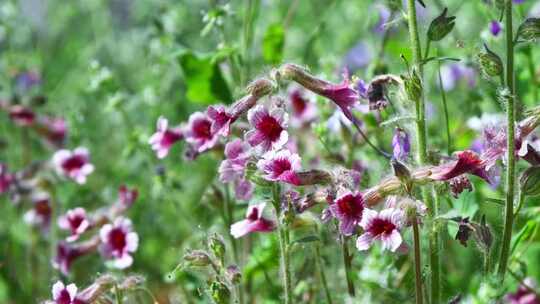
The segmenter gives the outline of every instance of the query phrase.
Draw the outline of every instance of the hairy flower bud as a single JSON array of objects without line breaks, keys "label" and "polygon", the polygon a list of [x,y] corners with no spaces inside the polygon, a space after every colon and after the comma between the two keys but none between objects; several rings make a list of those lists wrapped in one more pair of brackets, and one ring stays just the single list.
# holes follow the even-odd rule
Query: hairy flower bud
[{"label": "hairy flower bud", "polygon": [[210,265],[212,262],[208,253],[202,250],[192,250],[183,255],[183,259],[189,266],[202,267]]},{"label": "hairy flower bud", "polygon": [[482,215],[480,224],[475,223],[471,223],[472,227],[473,227],[474,231],[473,235],[475,240],[481,251],[485,252],[489,252],[493,243],[493,236],[489,227],[486,223],[485,216],[486,215]]},{"label": "hairy flower bud", "polygon": [[213,300],[216,304],[228,304],[230,303],[231,293],[227,285],[222,282],[219,281],[215,281],[210,284],[210,294]]},{"label": "hairy flower bud", "polygon": [[223,240],[221,236],[215,233],[209,237],[208,241],[208,245],[212,253],[219,261],[223,261],[225,257],[226,248]]},{"label": "hairy flower bud", "polygon": [[517,33],[517,37],[523,41],[529,42],[533,42],[540,38],[540,18],[527,18],[519,27]]},{"label": "hairy flower bud", "polygon": [[439,41],[443,39],[447,34],[451,32],[454,27],[455,23],[455,16],[447,17],[447,8],[444,8],[443,12],[431,22],[427,33],[428,37],[431,41]]},{"label": "hairy flower bud", "polygon": [[398,159],[393,158],[391,161],[392,168],[395,176],[398,178],[405,188],[407,193],[410,193],[412,189],[413,185],[413,179],[412,179],[410,170],[404,164],[397,160]]},{"label": "hairy flower bud", "polygon": [[268,79],[264,78],[259,78],[261,79],[257,79],[249,84],[246,89],[247,93],[254,96],[255,97],[259,98],[266,95],[270,94],[274,89],[276,87],[275,83]]},{"label": "hairy flower bud", "polygon": [[484,45],[485,49],[485,52],[479,53],[477,56],[477,60],[480,66],[482,72],[486,75],[491,77],[495,77],[501,75],[503,71],[503,63],[500,57],[495,53],[488,48],[487,45]]},{"label": "hairy flower bud", "polygon": [[522,193],[527,196],[535,196],[540,195],[540,167],[534,166],[526,169],[522,174],[520,178],[520,185]]},{"label": "hairy flower bud", "polygon": [[299,181],[299,185],[323,185],[328,184],[332,182],[332,178],[331,174],[325,171],[321,170],[311,170],[309,171],[297,172],[297,177]]},{"label": "hairy flower bud", "polygon": [[409,76],[401,76],[402,79],[404,84],[404,89],[407,97],[410,101],[414,101],[419,100],[422,96],[422,82],[416,69],[414,68],[412,72]]}]

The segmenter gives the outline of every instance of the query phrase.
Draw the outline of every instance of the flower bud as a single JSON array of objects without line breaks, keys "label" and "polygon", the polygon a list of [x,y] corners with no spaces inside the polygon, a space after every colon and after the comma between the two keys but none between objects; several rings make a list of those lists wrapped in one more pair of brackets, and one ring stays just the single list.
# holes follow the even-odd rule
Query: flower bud
[{"label": "flower bud", "polygon": [[413,69],[412,74],[409,76],[401,76],[404,83],[404,87],[407,98],[411,101],[415,101],[420,99],[422,96],[422,82],[416,69]]},{"label": "flower bud", "polygon": [[236,265],[232,265],[227,267],[226,272],[225,274],[227,278],[231,283],[236,284],[240,283],[242,276],[240,269]]},{"label": "flower bud", "polygon": [[484,44],[485,52],[479,53],[477,56],[477,60],[480,66],[482,72],[486,75],[491,77],[495,77],[501,75],[503,71],[503,64],[501,58],[497,54],[493,52]]},{"label": "flower bud", "polygon": [[328,184],[332,182],[332,177],[328,172],[321,170],[311,170],[309,171],[299,172],[298,171],[297,176],[299,180],[299,185],[323,185]]},{"label": "flower bud", "polygon": [[231,293],[227,285],[222,282],[218,281],[215,281],[210,284],[210,294],[213,300],[216,304],[228,304],[230,303]]},{"label": "flower bud", "polygon": [[472,226],[474,230],[473,235],[475,240],[481,251],[485,252],[489,252],[490,249],[493,243],[493,236],[488,225],[486,224],[485,215],[482,215],[482,216],[480,224],[475,223],[471,223]]},{"label": "flower bud", "polygon": [[215,233],[210,236],[208,241],[208,245],[212,253],[219,261],[223,261],[225,257],[226,248],[224,243],[222,237]]},{"label": "flower bud", "polygon": [[527,18],[519,27],[517,33],[517,37],[523,41],[529,42],[533,42],[537,40],[536,39],[540,38],[540,18]]},{"label": "flower bud", "polygon": [[259,98],[266,95],[270,94],[274,89],[275,88],[275,84],[270,80],[265,78],[259,78],[261,79],[257,79],[249,84],[246,89],[247,93],[254,96]]},{"label": "flower bud", "polygon": [[527,196],[536,196],[540,194],[540,167],[534,166],[526,169],[522,174],[520,178],[520,185],[522,193]]},{"label": "flower bud", "polygon": [[454,27],[455,23],[455,16],[447,17],[447,8],[444,8],[443,12],[431,22],[427,33],[428,37],[431,41],[439,41],[443,39],[447,34],[451,32]]},{"label": "flower bud", "polygon": [[392,157],[391,163],[394,174],[400,181],[403,185],[404,186],[407,193],[410,193],[412,189],[413,185],[413,181],[410,170],[402,163],[396,159]]},{"label": "flower bud", "polygon": [[194,250],[187,252],[183,257],[184,261],[190,266],[201,267],[207,266],[211,264],[211,260],[210,257],[207,252],[206,252],[202,250]]}]

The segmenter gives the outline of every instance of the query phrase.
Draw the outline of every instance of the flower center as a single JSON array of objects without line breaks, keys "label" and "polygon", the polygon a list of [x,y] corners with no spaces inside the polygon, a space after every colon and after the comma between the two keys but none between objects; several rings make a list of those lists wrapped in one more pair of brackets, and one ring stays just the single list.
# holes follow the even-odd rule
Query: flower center
[{"label": "flower center", "polygon": [[201,119],[194,122],[193,127],[193,132],[196,138],[205,139],[209,139],[212,137],[211,134],[211,122],[205,119]]},{"label": "flower center", "polygon": [[51,212],[51,209],[49,205],[48,200],[41,200],[36,202],[34,207],[37,214],[38,214],[41,216],[46,217],[50,216]]},{"label": "flower center", "polygon": [[166,130],[163,134],[162,141],[161,139],[161,144],[164,146],[170,146],[180,139],[182,137],[177,132],[169,131],[171,130]]},{"label": "flower center", "polygon": [[375,218],[372,222],[371,226],[369,227],[368,231],[374,235],[389,234],[397,227],[393,224],[393,223],[388,220],[379,218]]},{"label": "flower center", "polygon": [[70,217],[69,220],[70,225],[73,231],[74,230],[75,230],[80,226],[84,219],[84,217],[77,215],[76,216]]},{"label": "flower center", "polygon": [[352,217],[360,218],[364,209],[362,203],[358,201],[358,198],[354,196],[349,194],[337,201],[338,206],[341,212],[342,213]]},{"label": "flower center", "polygon": [[291,101],[294,113],[297,115],[301,115],[306,109],[307,107],[307,103],[304,99],[300,94],[299,92],[295,92],[291,97]]},{"label": "flower center", "polygon": [[256,127],[259,131],[263,133],[266,137],[272,141],[274,141],[278,140],[283,129],[276,119],[273,117],[269,115],[265,115],[258,123]]},{"label": "flower center", "polygon": [[84,158],[84,157],[78,155],[74,155],[65,160],[62,164],[62,168],[66,171],[71,172],[71,171],[80,169],[86,162]]},{"label": "flower center", "polygon": [[252,221],[256,221],[258,218],[258,208],[253,208],[250,213],[247,217],[248,220]]},{"label": "flower center", "polygon": [[287,171],[291,170],[291,163],[286,159],[275,159],[272,164],[272,173],[276,176],[278,176]]},{"label": "flower center", "polygon": [[110,232],[109,237],[109,242],[113,250],[117,251],[122,252],[126,245],[127,244],[126,239],[126,234],[119,228],[115,228]]},{"label": "flower center", "polygon": [[67,289],[63,289],[60,293],[58,298],[56,299],[56,303],[59,304],[71,304],[71,297]]}]

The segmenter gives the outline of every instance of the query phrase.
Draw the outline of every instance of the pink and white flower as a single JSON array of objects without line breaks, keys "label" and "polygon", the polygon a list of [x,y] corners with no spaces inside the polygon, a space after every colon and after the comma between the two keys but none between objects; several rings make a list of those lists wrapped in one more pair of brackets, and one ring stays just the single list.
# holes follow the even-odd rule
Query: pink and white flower
[{"label": "pink and white flower", "polygon": [[316,119],[317,115],[317,109],[316,104],[305,98],[301,91],[296,89],[291,92],[289,96],[290,100],[290,105],[292,112],[291,120],[291,124],[296,127],[299,127],[308,123]]},{"label": "pink and white flower", "polygon": [[66,240],[70,242],[77,240],[81,234],[83,234],[90,226],[90,222],[87,216],[86,212],[84,208],[79,207],[71,210],[68,210],[66,214],[58,218],[58,226],[62,229],[69,230],[71,234]]},{"label": "pink and white flower", "polygon": [[231,235],[235,238],[239,238],[244,236],[250,233],[257,232],[269,232],[275,230],[275,224],[273,221],[263,218],[263,210],[266,204],[264,203],[254,205],[250,205],[247,210],[246,219],[242,220],[231,225],[230,230]]},{"label": "pink and white flower", "polygon": [[132,265],[133,259],[130,253],[137,251],[139,239],[137,233],[132,231],[132,224],[130,220],[119,216],[112,224],[107,224],[102,227],[100,231],[100,238],[101,240],[100,251],[105,258],[112,259],[112,266],[119,269],[124,269]]},{"label": "pink and white flower", "polygon": [[70,271],[72,263],[79,257],[83,254],[81,252],[77,246],[72,244],[60,241],[58,244],[56,250],[56,255],[52,262],[53,267],[58,270],[63,274],[67,276]]},{"label": "pink and white flower", "polygon": [[346,235],[350,235],[354,233],[355,227],[359,224],[362,219],[363,213],[365,208],[362,195],[358,192],[353,192],[346,190],[341,190],[337,197],[329,207],[332,214],[339,222],[339,229],[341,234]]},{"label": "pink and white flower", "polygon": [[230,125],[233,120],[233,116],[227,112],[227,108],[222,105],[214,105],[208,107],[206,113],[207,117],[211,122],[211,130],[210,128],[211,133],[226,137],[230,134]]},{"label": "pink and white flower", "polygon": [[263,153],[272,149],[279,149],[288,142],[288,134],[286,130],[288,119],[288,114],[284,112],[284,110],[280,108],[275,108],[270,111],[262,105],[258,105],[248,111],[248,120],[250,124],[254,129],[247,132],[245,136],[246,141],[253,147],[258,147]]},{"label": "pink and white flower", "polygon": [[52,288],[52,294],[54,303],[59,304],[84,304],[85,302],[77,298],[77,293],[78,289],[76,285],[72,283],[66,286],[61,281],[57,281]]},{"label": "pink and white flower", "polygon": [[34,226],[38,226],[44,229],[48,229],[50,222],[52,213],[52,209],[49,194],[42,192],[44,193],[38,193],[33,195],[32,200],[32,209],[26,212],[24,216],[24,221],[28,224]]},{"label": "pink and white flower", "polygon": [[243,177],[246,165],[250,157],[250,148],[248,144],[239,139],[235,139],[226,144],[224,151],[225,155],[225,159],[221,163],[218,171],[220,176],[220,181],[224,183],[228,183]]},{"label": "pink and white flower", "polygon": [[148,141],[154,151],[155,151],[158,158],[163,158],[167,156],[170,149],[175,143],[179,141],[183,138],[183,134],[179,128],[168,128],[168,121],[165,117],[160,116],[157,121],[157,131],[152,135]]},{"label": "pink and white flower", "polygon": [[184,130],[184,135],[187,142],[191,144],[194,149],[197,153],[201,153],[210,149],[215,146],[219,138],[218,134],[213,134],[211,130],[212,126],[212,121],[204,114],[200,112],[194,112],[190,117],[187,125]]},{"label": "pink and white flower", "polygon": [[86,183],[87,177],[90,174],[94,171],[94,166],[90,163],[89,154],[88,150],[83,147],[79,147],[72,151],[64,149],[57,151],[53,156],[52,162],[55,167],[58,174],[68,177],[76,181],[77,183],[82,184]]},{"label": "pink and white flower", "polygon": [[299,185],[300,183],[296,172],[301,168],[301,159],[299,155],[291,153],[289,150],[282,150],[278,151],[272,150],[264,154],[257,164],[257,167],[264,173],[263,177],[267,180],[272,181],[279,181],[295,185]]},{"label": "pink and white flower", "polygon": [[363,251],[369,249],[374,241],[379,240],[381,241],[383,250],[389,250],[395,253],[402,244],[402,238],[400,231],[404,223],[405,214],[402,210],[393,208],[385,209],[380,212],[365,208],[360,225],[364,230],[364,233],[357,239],[356,246],[358,250]]},{"label": "pink and white flower", "polygon": [[65,120],[63,118],[44,116],[38,116],[37,122],[34,126],[38,133],[45,137],[48,143],[56,147],[60,147],[64,144],[67,134],[67,128]]}]

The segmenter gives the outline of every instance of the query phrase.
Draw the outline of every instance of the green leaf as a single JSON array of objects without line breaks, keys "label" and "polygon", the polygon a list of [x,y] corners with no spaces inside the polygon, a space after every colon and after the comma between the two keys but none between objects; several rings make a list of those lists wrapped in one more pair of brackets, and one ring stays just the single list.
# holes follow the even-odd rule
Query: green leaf
[{"label": "green leaf", "polygon": [[183,72],[187,89],[186,94],[186,98],[192,102],[202,104],[211,104],[219,101],[227,104],[232,102],[232,96],[228,86],[224,78],[217,62],[213,61],[211,56],[196,55],[190,52],[185,52],[179,56],[179,63]]},{"label": "green leaf", "polygon": [[510,254],[512,255],[517,247],[521,242],[525,241],[531,237],[536,229],[538,225],[537,221],[529,220],[521,230],[514,238],[512,245]]},{"label": "green leaf", "polygon": [[315,242],[320,240],[318,236],[314,235],[308,235],[310,236],[303,237],[299,239],[292,241],[291,245],[292,244],[299,243],[306,243]]},{"label": "green leaf", "polygon": [[273,64],[277,64],[281,62],[283,58],[283,52],[285,41],[285,32],[281,24],[271,24],[267,29],[264,35],[262,48],[263,56],[264,60],[268,63]]}]

